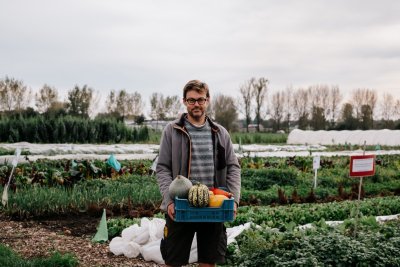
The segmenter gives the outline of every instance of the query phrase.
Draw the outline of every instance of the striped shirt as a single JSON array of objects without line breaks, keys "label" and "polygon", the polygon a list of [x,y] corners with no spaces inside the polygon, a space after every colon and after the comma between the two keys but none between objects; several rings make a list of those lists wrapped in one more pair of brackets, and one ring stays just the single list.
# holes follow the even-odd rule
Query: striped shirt
[{"label": "striped shirt", "polygon": [[211,128],[208,122],[203,125],[199,127],[192,124],[186,119],[185,122],[185,126],[191,138],[192,146],[192,156],[190,174],[190,180],[198,182],[204,184],[209,187],[214,186],[214,170],[213,149]]}]

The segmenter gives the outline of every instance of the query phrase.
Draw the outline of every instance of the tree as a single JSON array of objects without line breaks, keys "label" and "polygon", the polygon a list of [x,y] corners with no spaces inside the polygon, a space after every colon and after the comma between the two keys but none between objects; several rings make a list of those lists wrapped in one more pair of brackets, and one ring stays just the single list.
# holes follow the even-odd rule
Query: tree
[{"label": "tree", "polygon": [[45,83],[36,95],[35,93],[36,107],[37,107],[39,112],[42,113],[46,112],[53,104],[54,103],[58,101],[58,94],[57,89],[46,84]]},{"label": "tree", "polygon": [[281,129],[281,122],[283,118],[284,112],[285,96],[283,92],[278,91],[272,95],[270,106],[271,110],[271,118],[273,122],[273,129],[275,132]]},{"label": "tree", "polygon": [[308,120],[309,112],[308,114],[309,96],[309,91],[301,88],[294,92],[293,97],[293,109],[295,114],[298,121],[298,128],[301,129],[305,130],[308,126]]},{"label": "tree", "polygon": [[89,86],[85,85],[81,88],[80,87],[76,85],[73,89],[68,92],[68,101],[67,105],[68,109],[68,113],[71,115],[85,117],[89,117],[89,108],[90,108],[93,95],[93,89],[88,87]]},{"label": "tree", "polygon": [[176,118],[182,107],[181,100],[178,96],[170,96],[164,97],[164,95],[160,93],[153,93],[150,99],[151,109],[150,117],[154,120],[163,120]]},{"label": "tree", "polygon": [[119,91],[111,90],[106,102],[107,111],[111,114],[112,113],[119,114],[123,119],[130,115],[136,116],[134,117],[139,116],[142,109],[143,109],[143,105],[142,101],[141,96],[138,92],[130,93],[123,89]]},{"label": "tree", "polygon": [[341,94],[338,86],[333,86],[330,88],[329,97],[329,108],[330,110],[329,114],[331,119],[331,127],[334,128],[338,111],[338,109],[339,105],[342,100],[343,97],[342,94]]},{"label": "tree", "polygon": [[162,94],[158,93],[153,93],[150,98],[151,110],[150,116],[153,120],[157,120],[156,121],[165,119],[166,115],[165,116],[163,105],[164,101],[164,97]]},{"label": "tree", "polygon": [[258,81],[255,77],[251,79],[252,89],[253,95],[255,99],[255,105],[256,103],[255,109],[255,113],[257,128],[257,132],[261,131],[260,130],[260,127],[261,121],[264,116],[262,114],[262,108],[265,103],[264,102],[264,101],[266,97],[268,87],[267,86],[269,82],[268,80],[264,78],[259,78]]},{"label": "tree", "polygon": [[312,109],[312,113],[311,126],[315,131],[318,130],[325,130],[326,120],[324,113],[324,109],[322,107],[314,106]]},{"label": "tree", "polygon": [[245,116],[245,120],[246,132],[249,132],[249,127],[248,127],[251,122],[251,106],[253,97],[252,90],[252,85],[251,81],[247,81],[244,85],[240,87],[240,92],[241,96],[238,100],[239,111]]},{"label": "tree", "polygon": [[398,99],[397,101],[396,99],[395,108],[395,117],[396,115],[398,120],[400,117],[400,99]]},{"label": "tree", "polygon": [[287,133],[291,132],[290,131],[290,122],[293,109],[292,104],[292,102],[293,88],[288,86],[284,92],[284,112],[286,120],[287,129]]},{"label": "tree", "polygon": [[368,105],[363,105],[361,109],[361,126],[363,130],[368,130],[373,128],[373,115],[372,108]]},{"label": "tree", "polygon": [[238,116],[237,109],[236,111],[235,105],[235,101],[232,97],[221,94],[220,94],[213,98],[212,105],[212,112],[214,115],[215,121],[219,123],[223,126],[229,131],[231,131],[236,130],[237,126],[236,123]]},{"label": "tree", "polygon": [[330,100],[329,102],[330,94],[330,90],[328,85],[315,85],[309,87],[310,104],[311,104],[310,108],[312,115],[311,123],[313,128],[321,130],[326,128],[326,119],[330,114],[331,110],[330,109]]},{"label": "tree", "polygon": [[14,110],[20,111],[29,104],[30,100],[31,91],[24,85],[22,81],[6,76],[4,80],[0,80],[0,110],[5,110],[9,111]]},{"label": "tree", "polygon": [[373,119],[374,111],[376,106],[377,98],[377,94],[375,90],[371,89],[357,89],[352,91],[352,103],[355,109],[357,119],[361,121],[363,115],[362,112],[362,107],[367,104],[370,108],[372,113],[372,117]]},{"label": "tree", "polygon": [[395,116],[396,110],[395,101],[393,97],[390,93],[385,93],[384,92],[382,101],[380,106],[381,114],[383,125],[386,128],[392,128],[394,124],[393,123],[393,119]]},{"label": "tree", "polygon": [[48,107],[47,111],[44,113],[46,114],[50,117],[58,117],[67,115],[68,103],[56,101],[54,102],[52,102],[50,107]]},{"label": "tree", "polygon": [[182,103],[180,98],[176,95],[174,96],[168,96],[164,99],[164,103],[162,104],[164,111],[165,117],[170,120],[176,118],[182,108]]},{"label": "tree", "polygon": [[341,122],[338,127],[339,130],[343,130],[345,129],[349,130],[353,130],[357,129],[358,123],[357,119],[353,116],[354,112],[353,107],[351,103],[345,103],[342,108],[341,113]]}]

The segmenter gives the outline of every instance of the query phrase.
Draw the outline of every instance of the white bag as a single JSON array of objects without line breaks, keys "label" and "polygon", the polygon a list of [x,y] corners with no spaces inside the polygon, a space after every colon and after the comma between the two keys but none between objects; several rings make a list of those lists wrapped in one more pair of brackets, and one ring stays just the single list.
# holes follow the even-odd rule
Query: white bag
[{"label": "white bag", "polygon": [[140,245],[132,241],[129,241],[124,247],[124,256],[128,257],[129,258],[136,258],[140,253]]},{"label": "white bag", "polygon": [[159,264],[163,264],[165,263],[162,257],[161,250],[160,252],[160,247],[161,239],[157,239],[159,240],[152,241],[141,247],[140,252],[145,261],[153,261]]},{"label": "white bag", "polygon": [[110,251],[115,255],[123,255],[124,253],[124,248],[126,245],[126,241],[121,237],[114,237],[111,241],[109,245]]}]

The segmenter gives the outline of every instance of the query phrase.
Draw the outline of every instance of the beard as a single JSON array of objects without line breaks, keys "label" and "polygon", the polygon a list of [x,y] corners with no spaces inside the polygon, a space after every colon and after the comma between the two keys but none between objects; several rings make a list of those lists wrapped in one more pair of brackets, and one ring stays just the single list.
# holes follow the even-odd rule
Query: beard
[{"label": "beard", "polygon": [[189,116],[196,120],[198,120],[202,118],[205,114],[205,113],[204,109],[200,108],[195,108],[188,110],[188,112]]}]

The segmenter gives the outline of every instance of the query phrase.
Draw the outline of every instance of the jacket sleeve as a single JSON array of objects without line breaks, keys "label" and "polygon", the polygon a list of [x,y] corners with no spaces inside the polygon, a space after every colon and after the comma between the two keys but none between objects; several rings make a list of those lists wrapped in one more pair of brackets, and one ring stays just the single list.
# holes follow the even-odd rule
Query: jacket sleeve
[{"label": "jacket sleeve", "polygon": [[228,132],[224,128],[225,140],[225,150],[227,170],[226,177],[226,183],[229,190],[233,195],[236,203],[239,207],[240,198],[241,184],[241,170],[239,162],[234,150],[232,142]]},{"label": "jacket sleeve", "polygon": [[159,156],[157,165],[156,170],[156,174],[158,183],[163,200],[162,201],[161,209],[166,211],[167,205],[174,201],[169,197],[169,186],[173,180],[172,175],[172,137],[171,133],[172,129],[171,125],[167,125],[162,134],[159,151]]}]

